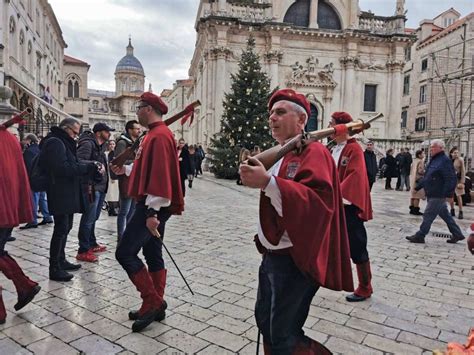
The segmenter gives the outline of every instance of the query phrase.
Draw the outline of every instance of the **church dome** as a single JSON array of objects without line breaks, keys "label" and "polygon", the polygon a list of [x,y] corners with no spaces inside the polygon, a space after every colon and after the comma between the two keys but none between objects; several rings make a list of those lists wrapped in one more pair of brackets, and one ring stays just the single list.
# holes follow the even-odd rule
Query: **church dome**
[{"label": "church dome", "polygon": [[129,43],[127,47],[126,55],[119,61],[116,67],[115,74],[122,72],[133,72],[137,74],[145,76],[143,67],[139,60],[133,55],[133,51],[134,47],[131,44],[131,39],[129,39]]}]

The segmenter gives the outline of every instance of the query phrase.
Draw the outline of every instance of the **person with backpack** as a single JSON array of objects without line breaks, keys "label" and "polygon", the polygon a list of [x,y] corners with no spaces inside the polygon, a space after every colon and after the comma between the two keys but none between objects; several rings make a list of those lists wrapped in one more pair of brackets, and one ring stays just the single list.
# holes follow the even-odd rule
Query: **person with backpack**
[{"label": "person with backpack", "polygon": [[40,146],[39,166],[45,172],[46,182],[45,189],[47,193],[49,211],[54,217],[54,229],[50,246],[49,279],[57,281],[70,281],[74,276],[66,271],[78,270],[82,266],[69,263],[65,257],[65,247],[68,235],[73,225],[73,213],[84,213],[86,203],[80,178],[91,174],[101,175],[105,173],[104,167],[99,162],[78,162],[76,140],[80,135],[81,123],[73,117],[63,119],[58,126],[53,126],[49,134],[41,141]]},{"label": "person with backpack", "polygon": [[[53,223],[53,219],[49,212],[47,204],[46,191],[32,191],[33,205],[33,220],[19,228],[22,230],[27,229],[36,228],[40,225],[44,225],[48,224]],[[23,153],[23,157],[28,174],[30,177],[35,157],[39,156],[40,150],[38,143],[38,139],[35,135],[30,133],[25,137],[24,141],[26,148]],[[38,224],[38,206],[43,218],[43,220]]]}]

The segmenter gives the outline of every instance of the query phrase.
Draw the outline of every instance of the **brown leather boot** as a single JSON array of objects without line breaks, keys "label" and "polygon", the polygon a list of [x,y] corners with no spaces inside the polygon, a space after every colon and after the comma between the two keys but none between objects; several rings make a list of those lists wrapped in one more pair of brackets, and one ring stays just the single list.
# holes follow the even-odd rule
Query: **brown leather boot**
[{"label": "brown leather boot", "polygon": [[28,278],[23,272],[21,268],[13,258],[6,253],[0,257],[0,269],[8,279],[12,280],[15,286],[17,292],[18,298],[18,302],[14,306],[15,310],[20,310],[30,302],[32,301],[36,294],[40,291],[41,287],[35,282]]},{"label": "brown leather boot", "polygon": [[358,302],[363,301],[371,296],[373,290],[371,284],[371,280],[372,278],[370,266],[370,260],[361,264],[356,264],[357,271],[359,284],[357,289],[355,290],[353,294],[346,296],[346,300],[349,302]]}]

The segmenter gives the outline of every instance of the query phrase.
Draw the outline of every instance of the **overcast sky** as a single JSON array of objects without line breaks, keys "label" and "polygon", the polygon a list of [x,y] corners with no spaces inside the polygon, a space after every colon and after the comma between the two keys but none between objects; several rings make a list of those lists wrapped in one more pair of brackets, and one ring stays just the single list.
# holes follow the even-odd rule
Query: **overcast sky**
[{"label": "overcast sky", "polygon": [[[154,92],[160,93],[162,89],[172,87],[173,81],[186,78],[194,49],[196,34],[194,27],[199,0],[49,0],[62,29],[64,38],[68,46],[64,53],[82,60],[90,64],[88,88],[115,91],[114,75],[115,66],[125,53],[129,35],[131,35],[135,55],[143,65],[146,77],[146,91],[150,82]],[[474,0],[406,0],[408,22],[407,27],[416,28],[423,18],[432,18],[451,7],[455,8],[464,16],[474,11]],[[394,15],[396,0],[358,0],[361,10],[370,10],[378,15]]]}]

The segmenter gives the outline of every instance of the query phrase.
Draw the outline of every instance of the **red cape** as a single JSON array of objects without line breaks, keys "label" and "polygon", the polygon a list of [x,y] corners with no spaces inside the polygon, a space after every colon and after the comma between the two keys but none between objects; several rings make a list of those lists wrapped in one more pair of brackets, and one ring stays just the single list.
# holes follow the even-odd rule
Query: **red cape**
[{"label": "red cape", "polygon": [[15,136],[14,136],[0,125],[0,152],[1,156],[0,161],[0,228],[9,228],[17,226],[21,223],[31,222],[33,220],[31,191],[28,177],[24,163],[20,145]]},{"label": "red cape", "polygon": [[334,290],[340,290],[353,291],[353,284],[350,260],[350,252],[342,201],[337,172],[333,158],[328,151],[322,144],[315,142],[306,147],[300,156],[290,152],[286,155],[282,163],[279,174],[276,180],[281,193],[283,217],[279,217],[272,205],[269,198],[262,193],[260,203],[260,220],[263,232],[268,241],[274,245],[278,244],[285,229],[293,245],[290,249],[290,253],[297,267],[306,275],[322,286]]},{"label": "red cape", "polygon": [[135,159],[131,175],[129,180],[128,195],[138,200],[146,198],[147,195],[159,196],[171,200],[171,204],[169,208],[172,214],[180,214],[184,209],[184,202],[181,188],[177,153],[176,152],[176,145],[172,133],[164,122],[160,121],[149,125],[150,130],[141,143]]},{"label": "red cape", "polygon": [[356,141],[355,139],[349,139],[346,144],[341,153],[338,164],[339,178],[343,198],[349,201],[359,208],[358,217],[365,221],[373,219],[370,192],[364,156],[362,149]]}]

